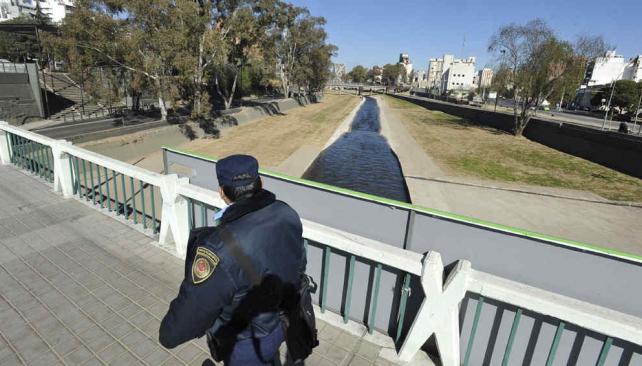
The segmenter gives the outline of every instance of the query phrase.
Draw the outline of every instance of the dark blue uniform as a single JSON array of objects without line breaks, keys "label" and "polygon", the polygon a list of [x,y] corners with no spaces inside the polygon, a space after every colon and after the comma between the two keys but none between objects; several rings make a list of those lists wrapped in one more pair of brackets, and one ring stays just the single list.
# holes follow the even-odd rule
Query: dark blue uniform
[{"label": "dark blue uniform", "polygon": [[[305,271],[305,256],[302,237],[302,226],[298,214],[284,202],[277,201],[271,192],[262,190],[251,197],[236,202],[225,211],[219,227],[193,230],[188,244],[185,268],[185,276],[176,299],[171,302],[169,310],[162,321],[159,336],[160,343],[168,349],[208,333],[216,338],[234,342],[265,337],[282,325],[277,310],[289,292],[298,290],[300,274]],[[263,281],[260,286],[252,286],[248,276],[228,246],[221,240],[220,227],[224,227],[236,238],[241,250],[249,259],[255,271]]]}]

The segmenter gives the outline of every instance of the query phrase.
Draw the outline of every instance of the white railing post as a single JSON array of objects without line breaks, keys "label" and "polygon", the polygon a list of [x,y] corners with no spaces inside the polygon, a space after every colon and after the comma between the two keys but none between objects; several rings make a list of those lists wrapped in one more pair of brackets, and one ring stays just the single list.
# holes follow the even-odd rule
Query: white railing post
[{"label": "white railing post", "polygon": [[0,121],[0,164],[6,165],[11,163],[10,145],[8,139],[8,135],[6,131],[1,127],[9,125],[4,121]]},{"label": "white railing post", "polygon": [[64,198],[73,197],[73,172],[70,165],[70,155],[63,150],[65,146],[71,146],[73,143],[63,140],[59,140],[51,145],[54,167],[53,166],[54,174],[54,191],[62,193]]},{"label": "white railing post", "polygon": [[415,355],[434,332],[441,360],[443,366],[460,366],[459,334],[459,305],[466,292],[468,278],[470,274],[470,262],[464,260],[458,262],[456,267],[448,277],[444,286],[443,284],[443,275],[444,267],[439,253],[431,251],[424,257],[421,281],[425,297],[397,357],[403,362],[410,362]]},{"label": "white railing post", "polygon": [[177,193],[178,186],[189,184],[189,178],[180,178],[175,174],[165,175],[160,188],[162,198],[161,227],[159,235],[159,244],[164,245],[174,242],[177,256],[185,258],[186,254],[187,244],[189,237],[188,203],[186,199]]}]

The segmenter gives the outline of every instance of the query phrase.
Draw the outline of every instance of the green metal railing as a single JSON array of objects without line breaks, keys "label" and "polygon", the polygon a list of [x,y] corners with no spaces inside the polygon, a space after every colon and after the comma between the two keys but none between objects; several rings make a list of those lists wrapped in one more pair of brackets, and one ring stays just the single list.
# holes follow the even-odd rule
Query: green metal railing
[{"label": "green metal railing", "polygon": [[[311,244],[309,240],[304,239],[304,246],[307,254],[309,245],[322,248],[323,254],[323,262],[320,285],[319,306],[322,312],[326,311],[327,305],[329,282],[329,276],[331,269],[331,254],[338,252],[327,245],[315,242]],[[187,197],[188,205],[188,223],[190,229],[206,226],[213,222],[213,215],[218,209]],[[381,282],[381,274],[384,266],[380,263],[373,263],[366,259],[363,263],[372,263],[374,270],[372,289],[369,298],[370,304],[366,325],[370,333],[374,333]],[[396,320],[396,330],[394,336],[395,341],[399,341],[402,335],[406,312],[406,307],[410,291],[411,274],[399,270],[402,280],[397,300],[399,305]],[[357,256],[342,252],[337,254],[345,255],[349,261],[343,307],[341,314],[345,324],[350,320],[350,313],[352,301],[352,294]]]},{"label": "green metal railing", "polygon": [[15,134],[7,132],[5,137],[10,148],[10,161],[15,165],[32,173],[49,182],[54,182],[53,157],[52,152],[50,147],[33,141]]},{"label": "green metal railing", "polygon": [[156,201],[161,197],[158,187],[118,172],[74,156],[70,157],[69,162],[72,173],[73,193],[83,199],[108,210],[128,220],[132,220],[134,224],[141,224],[145,230],[149,228],[156,234],[160,231],[160,213],[156,210],[161,208],[160,202]]},{"label": "green metal railing", "polygon": [[[472,351],[476,337],[482,309],[485,303],[485,299],[482,295],[478,297],[471,329],[467,344],[463,361],[463,365],[466,366],[470,365]],[[520,321],[523,314],[523,309],[517,307],[513,319],[510,332],[502,358],[502,366],[508,365],[513,347],[514,340],[519,327]],[[560,341],[565,330],[566,324],[563,320],[558,320],[556,331],[548,351],[546,366],[551,366],[555,362]],[[604,336],[604,342],[595,365],[600,366],[604,365],[613,341],[612,337]]]}]

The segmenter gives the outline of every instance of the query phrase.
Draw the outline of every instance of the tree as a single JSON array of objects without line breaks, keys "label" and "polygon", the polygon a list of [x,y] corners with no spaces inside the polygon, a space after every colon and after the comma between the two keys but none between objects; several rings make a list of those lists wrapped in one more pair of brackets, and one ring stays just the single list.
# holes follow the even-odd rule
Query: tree
[{"label": "tree", "polygon": [[32,17],[33,19],[34,24],[35,24],[41,27],[44,26],[51,24],[51,19],[48,14],[47,14],[43,12],[41,7],[40,6],[40,1],[36,1],[36,7],[35,12]]},{"label": "tree", "polygon": [[138,77],[146,79],[146,84],[152,87],[157,96],[162,120],[167,118],[167,102],[174,95],[181,76],[179,72],[186,56],[192,54],[191,45],[192,27],[194,14],[199,14],[199,7],[197,2],[185,0],[174,1],[166,0],[134,0],[125,2],[110,0],[80,0],[75,3],[75,10],[65,18],[60,28],[60,35],[49,40],[49,49],[61,55],[71,69],[81,69],[100,65],[128,71]]},{"label": "tree", "polygon": [[272,32],[271,54],[277,64],[279,77],[281,81],[283,94],[287,97],[294,84],[300,88],[319,89],[327,81],[330,75],[329,69],[331,56],[336,52],[336,46],[326,43],[327,34],[323,28],[325,21],[324,17],[312,17],[307,9],[279,2],[279,9],[275,28]]},{"label": "tree", "polygon": [[366,68],[361,65],[358,65],[354,67],[353,68],[349,73],[351,81],[357,83],[362,83],[366,82],[368,76],[368,72]]},{"label": "tree", "polygon": [[405,77],[405,68],[400,64],[387,64],[383,66],[382,83],[386,85],[396,85],[399,79]]},{"label": "tree", "polygon": [[144,88],[151,88],[157,95],[163,120],[167,115],[167,105],[169,100],[191,104],[193,116],[200,118],[206,111],[203,104],[216,96],[227,110],[238,95],[238,84],[244,82],[242,72],[248,68],[263,75],[254,74],[253,79],[270,84],[269,76],[274,75],[274,65],[280,65],[282,82],[286,95],[293,82],[309,89],[317,88],[327,80],[330,57],[336,50],[334,46],[327,44],[323,18],[312,17],[306,9],[293,6],[278,0],[130,0],[77,0],[74,12],[65,18],[58,34],[48,40],[48,48],[68,63],[71,72],[84,75],[89,69],[110,68],[115,71],[106,74],[124,78],[117,85],[129,83],[134,96]]},{"label": "tree", "polygon": [[491,37],[488,50],[496,54],[501,64],[505,64],[510,69],[508,84],[512,85],[512,90],[514,118],[514,133],[517,137],[522,135],[530,120],[534,111],[557,90],[561,90],[573,75],[577,59],[570,44],[557,38],[551,29],[541,19],[535,19],[523,25],[511,24],[500,28],[496,34]]},{"label": "tree", "polygon": [[[612,85],[602,87],[591,99],[591,104],[595,106],[605,105],[611,97],[611,102],[610,104],[612,108],[617,108],[620,112],[625,111],[633,112],[637,106],[642,88],[642,82],[638,83],[630,80],[618,80]],[[602,104],[602,100],[607,101]]]},{"label": "tree", "polygon": [[498,96],[507,97],[512,97],[512,87],[513,87],[511,83],[512,79],[512,73],[510,68],[508,65],[501,63],[494,73],[491,84],[490,89],[496,92]]},{"label": "tree", "polygon": [[[29,60],[36,59],[42,60],[41,50],[36,34],[19,34],[0,31],[0,58],[6,59],[15,62],[25,62]],[[40,11],[41,16],[37,19],[27,14],[24,14],[11,20],[2,22],[6,24],[29,24],[34,25],[39,28],[49,24],[47,15]],[[40,9],[38,4],[37,9]]]},{"label": "tree", "polygon": [[250,0],[243,0],[227,1],[219,0],[216,4],[217,11],[220,15],[217,22],[218,32],[223,42],[223,53],[213,68],[213,77],[216,92],[223,101],[225,109],[229,109],[235,96],[239,72],[243,66],[248,64],[250,59],[259,56],[262,52],[262,48],[268,40],[268,31],[273,29],[277,16],[276,12],[280,3],[272,1]]}]

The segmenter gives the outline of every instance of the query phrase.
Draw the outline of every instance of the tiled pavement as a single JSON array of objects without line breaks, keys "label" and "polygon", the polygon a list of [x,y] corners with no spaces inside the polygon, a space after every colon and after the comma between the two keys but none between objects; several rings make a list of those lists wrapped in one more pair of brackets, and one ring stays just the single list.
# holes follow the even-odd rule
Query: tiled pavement
[{"label": "tiled pavement", "polygon": [[[176,293],[183,274],[183,261],[155,246],[150,238],[122,223],[74,199],[66,200],[51,191],[51,187],[40,180],[7,166],[0,166],[0,365],[76,365],[108,364],[113,365],[200,365],[208,356],[205,340],[196,340],[172,350],[163,349],[157,342],[159,323]],[[379,347],[319,320],[321,344],[307,361],[306,365],[388,365],[387,361],[378,358]]]}]

